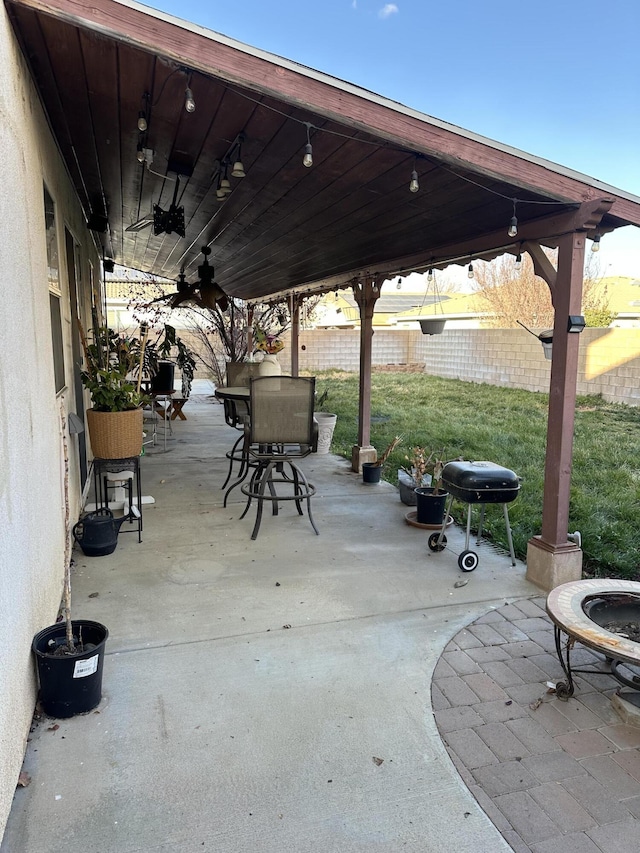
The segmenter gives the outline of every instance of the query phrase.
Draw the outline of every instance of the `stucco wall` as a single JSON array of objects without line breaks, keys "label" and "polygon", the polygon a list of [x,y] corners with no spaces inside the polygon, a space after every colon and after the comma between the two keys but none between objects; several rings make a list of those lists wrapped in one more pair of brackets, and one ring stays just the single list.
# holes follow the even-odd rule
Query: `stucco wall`
[{"label": "stucco wall", "polygon": [[[545,359],[541,344],[526,331],[517,329],[450,329],[440,335],[426,336],[417,331],[376,330],[374,334],[372,356],[374,366],[392,364],[399,365],[424,364],[426,373],[438,376],[545,392],[549,389],[551,362]],[[601,394],[605,400],[640,406],[640,329],[608,328],[604,329],[585,329],[580,336],[580,353],[578,383],[578,394]],[[314,330],[301,333],[300,368],[306,370],[320,370],[336,367],[351,371],[359,370],[359,330]],[[284,366],[287,360],[280,356]]]},{"label": "stucco wall", "polygon": [[[83,279],[88,280],[88,257],[98,263],[82,213],[57,151],[8,20],[4,5],[0,5],[0,161],[2,165],[2,190],[0,194],[0,398],[0,514],[2,521],[2,543],[0,547],[0,838],[12,801],[36,699],[34,671],[30,647],[34,632],[55,621],[62,590],[64,546],[63,468],[60,429],[60,406],[74,411],[70,340],[70,311],[64,251],[64,228],[65,222],[80,244],[85,267]],[[43,200],[43,181],[56,204],[67,390],[56,396],[53,368]],[[75,437],[70,437],[70,501],[72,521],[77,519],[81,500]]]}]

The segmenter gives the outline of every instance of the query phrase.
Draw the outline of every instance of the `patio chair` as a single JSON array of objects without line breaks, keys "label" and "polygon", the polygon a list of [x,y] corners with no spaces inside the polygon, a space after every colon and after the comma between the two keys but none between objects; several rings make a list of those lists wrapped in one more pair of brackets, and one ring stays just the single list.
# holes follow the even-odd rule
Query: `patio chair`
[{"label": "patio chair", "polygon": [[257,501],[256,519],[251,538],[256,539],[260,528],[264,502],[271,502],[273,515],[278,515],[279,501],[294,501],[299,515],[303,515],[302,502],[306,501],[309,520],[316,534],[320,534],[312,517],[310,498],[315,494],[315,487],[309,483],[296,461],[309,455],[317,446],[317,425],[313,417],[315,386],[315,379],[282,376],[251,379],[250,392],[251,417],[245,428],[248,451],[257,464],[249,482],[241,486],[241,490],[248,498],[241,519],[246,515],[253,500]]},{"label": "patio chair", "polygon": [[[247,401],[227,399],[223,400],[225,422],[234,429],[240,430],[241,434],[235,442],[231,450],[226,453],[226,457],[229,461],[229,467],[226,479],[220,489],[225,489],[232,476],[234,462],[240,462],[237,478],[225,495],[224,502],[225,507],[228,493],[243,481],[248,470],[248,458],[244,448],[244,427],[249,417],[249,405]],[[258,363],[240,362],[228,362],[226,366],[226,387],[248,386],[252,376],[256,374]]]}]

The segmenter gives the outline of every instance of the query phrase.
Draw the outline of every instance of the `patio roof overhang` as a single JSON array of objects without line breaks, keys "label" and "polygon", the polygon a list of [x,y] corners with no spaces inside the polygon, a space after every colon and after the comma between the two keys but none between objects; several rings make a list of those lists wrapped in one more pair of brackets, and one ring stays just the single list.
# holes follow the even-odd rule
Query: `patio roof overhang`
[{"label": "patio roof overhang", "polygon": [[[294,290],[324,290],[367,277],[388,276],[516,250],[524,239],[552,246],[562,234],[579,228],[591,236],[629,224],[640,225],[640,199],[580,174],[457,128],[347,83],[132,2],[112,0],[4,0],[41,96],[54,134],[88,219],[106,228],[95,232],[106,257],[131,268],[173,278],[184,268],[187,279],[195,277],[202,245],[210,246],[218,283],[230,296],[261,300]],[[176,205],[184,207],[185,235],[125,230],[158,206],[168,209],[179,177]],[[229,178],[232,188],[223,204],[216,199],[217,168],[241,132],[245,178]],[[308,126],[313,150],[313,167],[302,165]],[[137,146],[153,151],[153,163],[139,164]],[[518,237],[506,236],[515,200]],[[193,90],[195,112],[185,111],[186,86]],[[138,132],[139,111],[147,111],[148,129]],[[421,189],[410,193],[409,182],[415,167]]]}]

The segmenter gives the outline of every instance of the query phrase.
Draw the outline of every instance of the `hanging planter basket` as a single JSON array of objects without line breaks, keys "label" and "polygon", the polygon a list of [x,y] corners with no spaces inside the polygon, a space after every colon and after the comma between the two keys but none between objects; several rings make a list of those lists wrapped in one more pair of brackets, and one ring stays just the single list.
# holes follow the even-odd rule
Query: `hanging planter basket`
[{"label": "hanging planter basket", "polygon": [[435,335],[440,334],[444,331],[445,323],[445,319],[420,319],[419,321],[422,333],[426,335]]}]

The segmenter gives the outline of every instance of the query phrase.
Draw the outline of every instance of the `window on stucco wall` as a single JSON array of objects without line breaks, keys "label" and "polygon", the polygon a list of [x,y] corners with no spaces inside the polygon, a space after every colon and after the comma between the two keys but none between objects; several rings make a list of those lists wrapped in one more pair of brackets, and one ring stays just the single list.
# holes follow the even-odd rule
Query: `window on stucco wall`
[{"label": "window on stucco wall", "polygon": [[65,386],[64,348],[63,343],[60,282],[59,277],[59,265],[58,246],[54,202],[45,185],[44,193],[45,231],[47,259],[47,268],[51,324],[53,362],[54,366],[55,390],[57,395]]}]

